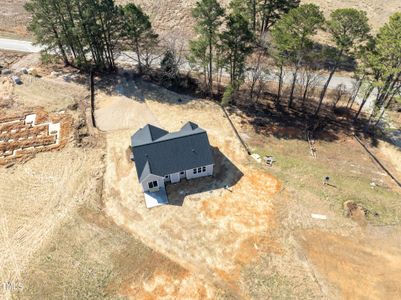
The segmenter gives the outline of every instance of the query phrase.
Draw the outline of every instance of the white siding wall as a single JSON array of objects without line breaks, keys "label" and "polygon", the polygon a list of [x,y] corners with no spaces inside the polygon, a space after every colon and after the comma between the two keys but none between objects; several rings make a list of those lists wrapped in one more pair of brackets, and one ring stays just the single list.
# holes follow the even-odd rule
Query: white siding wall
[{"label": "white siding wall", "polygon": [[170,180],[173,184],[174,183],[180,182],[180,172],[176,173],[170,174]]},{"label": "white siding wall", "polygon": [[152,174],[150,175],[149,175],[143,180],[141,184],[142,184],[143,191],[149,191],[149,188],[148,183],[150,182],[157,181],[158,183],[158,187],[163,187],[165,186],[164,182],[164,178]]},{"label": "white siding wall", "polygon": [[209,176],[213,175],[213,165],[210,165],[206,166],[206,172],[197,173],[195,174],[193,173],[193,169],[187,170],[186,171],[186,178],[189,179],[197,178],[202,177]]},{"label": "white siding wall", "polygon": [[[150,191],[149,190],[148,182],[158,181],[158,187],[165,187],[165,178],[151,174],[146,177],[141,183],[144,192]],[[209,165],[207,166],[206,167],[206,172],[196,173],[198,174],[193,174],[193,169],[187,170],[185,172],[185,176],[187,179],[191,179],[213,175],[213,169],[214,165]],[[184,176],[180,176],[180,173],[176,173],[177,177],[182,177]]]}]

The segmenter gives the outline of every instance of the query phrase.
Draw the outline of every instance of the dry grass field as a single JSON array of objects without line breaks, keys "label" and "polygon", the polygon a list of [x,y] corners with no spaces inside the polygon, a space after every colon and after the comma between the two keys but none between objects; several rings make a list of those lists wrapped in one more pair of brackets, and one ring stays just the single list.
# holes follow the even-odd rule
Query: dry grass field
[{"label": "dry grass field", "polygon": [[[117,2],[123,4],[133,2],[142,6],[143,8],[151,17],[153,25],[158,32],[164,37],[169,38],[177,37],[177,33],[182,38],[187,39],[193,36],[192,26],[194,22],[191,16],[191,9],[197,0],[154,0],[150,1],[144,0],[117,0]],[[385,23],[390,15],[397,11],[401,11],[401,3],[397,0],[389,0],[384,2],[373,0],[333,0],[329,1],[315,0],[303,0],[304,3],[313,3],[319,5],[325,13],[327,15],[336,8],[352,7],[366,11],[370,20],[372,27],[376,30]],[[24,10],[23,6],[28,0],[0,0],[0,36],[27,38],[30,34],[27,34],[26,26],[29,16]],[[230,2],[227,0],[220,1],[225,7]]]},{"label": "dry grass field", "polygon": [[23,6],[28,1],[24,0],[0,0],[0,36],[4,37],[15,38],[30,38],[26,28],[27,23],[29,19],[29,14],[25,10]]}]

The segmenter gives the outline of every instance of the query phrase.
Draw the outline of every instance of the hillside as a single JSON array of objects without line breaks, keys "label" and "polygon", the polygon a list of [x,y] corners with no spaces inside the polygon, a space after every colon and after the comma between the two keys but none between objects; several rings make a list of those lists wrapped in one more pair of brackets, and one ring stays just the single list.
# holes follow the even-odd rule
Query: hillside
[{"label": "hillside", "polygon": [[[176,32],[181,33],[183,30],[187,32],[193,26],[193,20],[191,16],[191,9],[198,0],[160,0],[156,1],[142,0],[120,0],[119,3],[124,3],[133,2],[142,6],[147,13],[151,16],[154,25],[157,30],[162,33],[171,32]],[[384,6],[381,1],[373,0],[303,0],[304,3],[313,3],[320,6],[327,16],[335,9],[340,8],[351,7],[364,10],[367,12],[372,27],[376,30],[382,26],[388,19],[391,15],[397,11],[401,11],[401,1],[397,0],[388,0]],[[225,6],[231,1],[227,0],[219,0]]]},{"label": "hillside", "polygon": [[[178,34],[186,39],[192,33],[193,20],[191,16],[191,9],[197,0],[117,0],[118,3],[124,4],[130,2],[141,5],[146,12],[151,16],[154,26],[160,34]],[[332,0],[328,1],[322,0],[304,0],[305,3],[314,3],[320,5],[327,15],[333,10],[337,8],[352,7],[365,10],[368,14],[372,27],[376,30],[385,23],[390,15],[397,11],[401,11],[401,1],[397,0],[388,0],[384,6],[381,1],[373,0]],[[29,15],[24,11],[23,6],[28,0],[3,0],[0,10],[0,36],[26,36],[26,25]],[[227,5],[230,0],[221,0],[222,5]]]}]

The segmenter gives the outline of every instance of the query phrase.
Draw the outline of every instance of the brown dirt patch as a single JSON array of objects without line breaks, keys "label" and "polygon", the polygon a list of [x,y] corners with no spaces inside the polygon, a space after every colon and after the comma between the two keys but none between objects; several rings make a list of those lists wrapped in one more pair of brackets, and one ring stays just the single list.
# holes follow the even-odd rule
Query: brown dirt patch
[{"label": "brown dirt patch", "polygon": [[[119,294],[130,299],[144,299],[149,300],[165,298],[170,299],[214,299],[215,292],[213,288],[206,284],[195,275],[167,258],[156,252],[150,254],[142,258],[140,268],[130,272],[129,277],[120,285]],[[127,259],[127,255],[120,255],[115,258],[122,264],[130,263]]]},{"label": "brown dirt patch", "polygon": [[399,299],[401,295],[401,251],[399,230],[391,235],[381,233],[375,237],[351,236],[343,236],[332,233],[315,230],[311,230],[302,233],[302,239],[301,243],[305,250],[310,261],[317,271],[322,280],[327,281],[330,286],[330,293],[335,294],[339,291],[342,298],[349,299]]},{"label": "brown dirt patch", "polygon": [[85,86],[69,82],[65,82],[62,78],[57,78],[43,77],[39,78],[28,75],[22,75],[21,78],[24,84],[14,86],[14,91],[15,103],[23,107],[44,107],[47,111],[52,112],[63,110],[70,105],[77,103],[82,103],[88,95],[88,92]]},{"label": "brown dirt patch", "polygon": [[363,226],[367,225],[366,214],[365,209],[360,205],[352,201],[348,201],[344,203],[344,208],[346,216],[357,222],[359,224]]},{"label": "brown dirt patch", "polygon": [[384,156],[391,162],[395,170],[398,174],[398,176],[401,180],[401,152],[399,149],[394,146],[390,144],[385,142],[381,142],[379,145],[379,149]]}]

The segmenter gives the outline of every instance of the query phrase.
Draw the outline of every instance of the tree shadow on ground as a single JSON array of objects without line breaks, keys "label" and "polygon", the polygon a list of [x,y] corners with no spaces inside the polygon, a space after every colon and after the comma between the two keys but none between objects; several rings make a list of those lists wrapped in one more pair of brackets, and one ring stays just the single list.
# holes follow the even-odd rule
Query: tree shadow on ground
[{"label": "tree shadow on ground", "polygon": [[[97,90],[99,90],[110,96],[125,96],[132,99],[143,102],[145,99],[145,92],[148,99],[149,98],[163,102],[168,102],[172,104],[178,104],[192,100],[201,97],[202,99],[205,95],[199,91],[197,80],[183,74],[178,80],[183,83],[177,83],[176,85],[168,86],[163,85],[157,70],[145,75],[140,75],[134,70],[122,70],[118,75],[103,75],[96,77],[95,85]],[[164,93],[168,97],[163,97]]]},{"label": "tree shadow on ground", "polygon": [[318,117],[313,115],[317,107],[317,101],[309,100],[306,108],[295,104],[293,108],[289,109],[285,100],[281,101],[281,105],[277,106],[273,100],[263,102],[252,105],[244,103],[236,103],[236,107],[229,107],[227,110],[232,114],[239,116],[247,116],[241,122],[252,126],[256,133],[266,136],[272,136],[279,139],[292,140],[308,140],[308,134],[310,139],[331,142],[340,140],[344,136],[352,137],[355,133],[366,140],[369,140],[372,146],[377,146],[378,142],[376,136],[366,130],[365,125],[367,121],[367,116],[363,114],[357,122],[352,121],[356,111],[343,107],[339,107],[334,112],[332,104],[328,101],[323,103]]},{"label": "tree shadow on ground", "polygon": [[190,180],[183,179],[180,183],[172,184],[167,184],[166,187],[170,205],[178,206],[182,206],[186,197],[192,195],[208,192],[220,189],[226,189],[230,192],[230,187],[234,186],[242,177],[244,174],[216,147],[212,147],[212,150],[215,164],[213,176],[204,177]]},{"label": "tree shadow on ground", "polygon": [[[333,111],[333,105],[331,101],[326,99],[323,103],[318,118],[313,115],[319,103],[314,99],[307,99],[304,108],[301,104],[302,100],[298,98],[294,99],[294,108],[287,109],[288,99],[284,95],[279,106],[275,105],[274,94],[267,92],[263,93],[263,100],[256,103],[249,103],[248,92],[239,94],[233,106],[226,108],[231,113],[241,117],[246,116],[246,120],[241,120],[252,125],[256,133],[281,139],[292,140],[290,139],[307,140],[309,132],[312,139],[333,142],[338,140],[345,136],[352,136],[356,134],[369,142],[373,146],[377,146],[378,142],[377,136],[366,130],[367,115],[362,114],[358,122],[352,122],[356,111],[345,107],[339,107]],[[119,75],[107,75],[99,77],[96,83],[96,89],[106,93],[111,96],[124,96],[136,101],[142,102],[146,99],[172,105],[186,104],[193,101],[203,101],[203,97],[176,92],[159,85],[146,76],[140,76],[134,71],[124,71]]]}]

